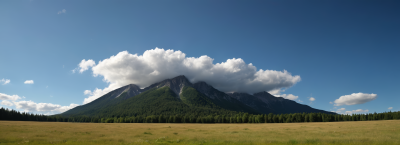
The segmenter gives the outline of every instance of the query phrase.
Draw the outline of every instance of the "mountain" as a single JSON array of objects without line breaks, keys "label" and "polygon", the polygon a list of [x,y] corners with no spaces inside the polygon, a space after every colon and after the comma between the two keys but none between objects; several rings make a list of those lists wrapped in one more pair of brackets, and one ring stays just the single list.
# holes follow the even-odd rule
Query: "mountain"
[{"label": "mountain", "polygon": [[275,97],[266,92],[262,92],[252,95],[244,93],[233,93],[227,94],[216,89],[204,82],[198,82],[193,84],[184,76],[177,76],[177,77],[159,82],[142,89],[136,85],[132,84],[125,86],[110,92],[95,100],[85,105],[79,106],[60,114],[62,116],[84,116],[107,117],[123,116],[152,115],[173,115],[178,114],[182,115],[189,114],[196,115],[219,114],[236,114],[239,112],[244,112],[252,114],[262,114],[275,113],[273,114],[310,112],[333,113],[312,108],[306,105],[299,104],[293,101],[279,97]]},{"label": "mountain", "polygon": [[250,95],[245,93],[229,93],[230,96],[255,109],[258,110],[264,114],[272,113],[277,114],[299,113],[303,113],[304,112],[308,113],[315,112],[325,113],[329,114],[333,114],[332,112],[322,111],[324,110],[315,109],[307,105],[300,104],[294,101],[290,100],[280,97],[276,97],[264,91],[264,92],[255,93],[254,95]]}]

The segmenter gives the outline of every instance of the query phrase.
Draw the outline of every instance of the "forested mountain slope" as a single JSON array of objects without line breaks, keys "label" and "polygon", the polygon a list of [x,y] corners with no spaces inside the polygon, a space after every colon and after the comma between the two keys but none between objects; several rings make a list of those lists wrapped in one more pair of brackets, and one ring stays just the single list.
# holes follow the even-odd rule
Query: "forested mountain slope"
[{"label": "forested mountain slope", "polygon": [[184,76],[177,76],[177,77],[159,82],[143,89],[133,84],[125,86],[108,93],[101,97],[89,103],[72,109],[65,112],[59,115],[67,117],[72,116],[114,117],[116,116],[159,115],[185,115],[230,114],[235,114],[242,112],[253,114],[265,114],[272,113],[276,114],[289,113],[300,113],[304,112],[308,113],[313,112],[332,113],[312,108],[306,105],[299,104],[291,100],[273,96],[266,92],[262,92],[252,95],[244,93],[239,93],[227,94],[216,89],[204,82],[198,82],[193,84]]}]

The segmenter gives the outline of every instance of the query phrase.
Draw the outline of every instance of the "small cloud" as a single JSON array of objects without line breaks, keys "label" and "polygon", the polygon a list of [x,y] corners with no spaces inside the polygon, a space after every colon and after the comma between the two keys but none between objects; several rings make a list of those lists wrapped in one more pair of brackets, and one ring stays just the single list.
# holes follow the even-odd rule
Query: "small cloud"
[{"label": "small cloud", "polygon": [[368,109],[364,110],[360,109],[356,109],[358,110],[346,111],[345,114],[349,114],[349,115],[357,113],[357,114],[362,113],[366,113],[370,111]]},{"label": "small cloud", "polygon": [[392,107],[387,108],[390,110],[391,110],[394,108]]},{"label": "small cloud", "polygon": [[286,99],[293,100],[299,99],[298,98],[298,96],[294,96],[293,94],[284,94],[280,95],[273,95],[277,97],[282,97]]},{"label": "small cloud", "polygon": [[1,93],[0,94],[0,100],[12,100],[14,101],[20,99],[22,98],[17,95],[9,95]]},{"label": "small cloud", "polygon": [[301,101],[300,99],[296,101],[298,101],[298,102],[302,103],[304,101]]},{"label": "small cloud", "polygon": [[23,83],[26,84],[34,84],[34,81],[32,80],[27,80]]},{"label": "small cloud", "polygon": [[48,86],[45,87],[48,88]]},{"label": "small cloud", "polygon": [[286,90],[282,89],[278,88],[280,89],[275,89],[268,92],[269,93],[277,97],[278,97],[278,95],[282,92],[286,92],[284,91]]},{"label": "small cloud", "polygon": [[53,113],[58,112],[56,113],[61,113],[73,108],[80,105],[72,103],[68,106],[62,106],[57,104],[47,103],[38,103],[31,101],[20,101],[18,102],[14,102],[14,106],[15,105],[17,109],[24,109],[24,111],[29,112],[34,111],[43,112],[47,112],[51,111]]},{"label": "small cloud", "polygon": [[312,101],[310,102],[317,100],[313,97],[311,97],[310,96],[309,101]]},{"label": "small cloud", "polygon": [[1,81],[0,79],[0,83],[4,83],[1,85],[5,85],[11,82],[10,81],[9,79],[4,79],[4,77]]},{"label": "small cloud", "polygon": [[92,92],[89,90],[85,90],[84,93],[86,95],[92,95]]},{"label": "small cloud", "polygon": [[333,104],[333,102],[328,102],[331,104]]},{"label": "small cloud", "polygon": [[367,94],[363,93],[359,92],[361,93],[355,93],[348,95],[341,96],[340,98],[335,100],[334,103],[335,103],[334,106],[351,105],[362,104],[373,100],[377,98],[377,94]]},{"label": "small cloud", "polygon": [[59,10],[57,14],[61,14],[66,13],[66,10],[64,9],[60,11]]},{"label": "small cloud", "polygon": [[79,70],[80,73],[82,73],[87,70],[91,67],[95,66],[96,64],[94,63],[96,62],[90,59],[86,61],[84,58],[79,64],[78,66],[80,67],[74,69],[74,70],[71,71],[74,73],[75,73],[75,71]]},{"label": "small cloud", "polygon": [[1,103],[1,105],[12,106],[13,106],[13,103],[9,101],[5,100],[4,99]]}]

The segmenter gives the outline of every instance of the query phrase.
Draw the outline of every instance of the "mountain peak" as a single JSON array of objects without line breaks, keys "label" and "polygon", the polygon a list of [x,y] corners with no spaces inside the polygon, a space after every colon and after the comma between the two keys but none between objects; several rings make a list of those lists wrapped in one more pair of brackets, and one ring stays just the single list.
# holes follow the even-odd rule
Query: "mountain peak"
[{"label": "mountain peak", "polygon": [[[192,86],[192,85],[188,79],[183,75],[181,75],[176,77],[175,77],[171,79],[167,79],[163,81],[156,84],[155,85],[155,86],[159,88],[161,87],[168,86],[179,98],[179,96],[181,93],[184,86]],[[152,86],[149,87],[152,87],[153,85]]]},{"label": "mountain peak", "polygon": [[176,81],[186,83],[190,83],[190,82],[184,75],[180,75],[171,79],[169,80],[173,81]]}]

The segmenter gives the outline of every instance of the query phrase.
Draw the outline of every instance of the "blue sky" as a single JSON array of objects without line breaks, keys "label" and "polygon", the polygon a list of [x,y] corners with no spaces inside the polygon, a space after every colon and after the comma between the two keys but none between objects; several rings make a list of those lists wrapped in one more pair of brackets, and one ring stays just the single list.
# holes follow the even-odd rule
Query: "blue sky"
[{"label": "blue sky", "polygon": [[[247,64],[251,63],[256,69],[273,70],[280,72],[286,71],[290,73],[289,77],[298,76],[302,79],[286,86],[277,96],[285,94],[297,96],[296,101],[318,109],[333,111],[344,108],[340,113],[361,109],[357,113],[368,113],[389,111],[390,106],[394,110],[400,110],[399,76],[400,48],[400,1],[393,1],[241,1],[89,1],[52,1],[21,0],[17,1],[0,1],[0,84],[0,91],[3,95],[0,106],[8,108],[37,113],[52,114],[61,112],[77,104],[82,105],[96,88],[104,90],[112,84],[107,81],[104,67],[97,66],[99,62],[126,51],[130,54],[143,55],[146,50],[153,50],[157,47],[166,50],[171,49],[175,52],[181,51],[185,56],[198,58],[205,55],[213,59],[213,64],[227,62],[228,59],[239,58]],[[79,64],[83,59],[96,62],[85,71],[79,74]],[[335,106],[334,101],[342,97],[340,106]],[[92,76],[95,72],[92,68],[99,68],[98,77]],[[24,84],[28,80],[33,80],[34,84]],[[85,95],[84,90],[92,91]],[[312,96],[316,101],[309,101]],[[72,70],[77,70],[74,74]]]}]

